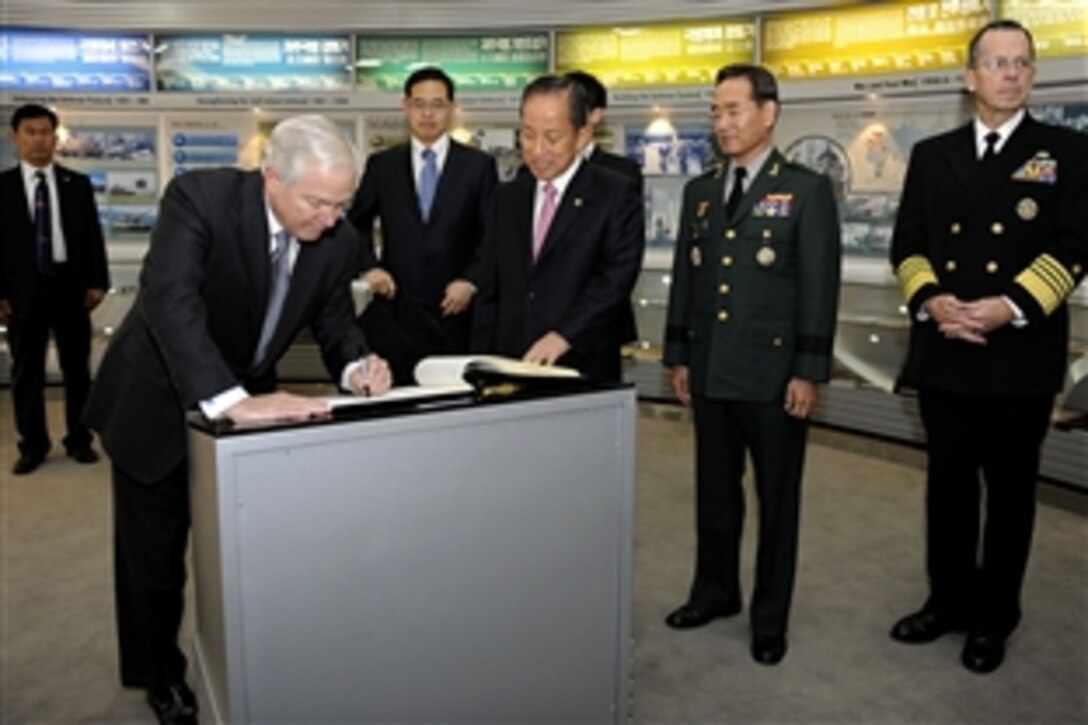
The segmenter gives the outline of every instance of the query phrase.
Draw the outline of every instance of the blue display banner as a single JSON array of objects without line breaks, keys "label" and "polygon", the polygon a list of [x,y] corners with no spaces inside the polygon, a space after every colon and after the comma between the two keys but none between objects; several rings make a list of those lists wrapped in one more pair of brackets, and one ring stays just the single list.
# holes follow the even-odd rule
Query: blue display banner
[{"label": "blue display banner", "polygon": [[0,29],[0,90],[30,92],[87,92],[150,91],[150,47],[147,35],[106,35],[53,31]]},{"label": "blue display banner", "polygon": [[351,87],[351,50],[349,36],[226,35],[155,35],[155,69],[158,90],[183,92],[292,91],[348,91]]}]

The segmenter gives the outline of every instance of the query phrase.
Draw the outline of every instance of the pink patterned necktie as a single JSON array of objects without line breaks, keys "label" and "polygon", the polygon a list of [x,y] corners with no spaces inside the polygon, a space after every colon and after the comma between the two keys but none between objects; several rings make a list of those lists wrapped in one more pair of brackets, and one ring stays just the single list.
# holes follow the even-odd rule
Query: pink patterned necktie
[{"label": "pink patterned necktie", "polygon": [[556,212],[557,206],[557,188],[549,181],[544,187],[544,199],[541,206],[535,230],[533,245],[533,261],[537,260]]}]

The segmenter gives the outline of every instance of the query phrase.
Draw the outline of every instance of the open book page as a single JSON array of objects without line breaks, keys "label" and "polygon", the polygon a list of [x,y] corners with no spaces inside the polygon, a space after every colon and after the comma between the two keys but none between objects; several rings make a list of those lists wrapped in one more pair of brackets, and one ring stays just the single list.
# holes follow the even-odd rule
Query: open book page
[{"label": "open book page", "polygon": [[418,386],[405,386],[393,388],[381,396],[372,396],[350,395],[322,397],[332,410],[339,407],[384,403],[393,401],[418,400],[468,394],[473,391],[473,387],[466,382],[440,385]]},{"label": "open book page", "polygon": [[496,355],[467,355],[463,356],[433,356],[425,358],[417,365],[414,372],[417,382],[422,386],[451,383],[457,381],[463,381],[467,372],[483,373],[512,378],[522,378],[577,379],[580,375],[577,370],[559,366],[545,366]]},{"label": "open book page", "polygon": [[406,400],[415,400],[471,393],[475,388],[465,380],[466,372],[512,379],[576,379],[581,376],[575,369],[557,366],[544,366],[501,356],[485,355],[446,355],[423,358],[413,370],[418,385],[396,387],[381,396],[334,396],[322,398],[331,408]]}]

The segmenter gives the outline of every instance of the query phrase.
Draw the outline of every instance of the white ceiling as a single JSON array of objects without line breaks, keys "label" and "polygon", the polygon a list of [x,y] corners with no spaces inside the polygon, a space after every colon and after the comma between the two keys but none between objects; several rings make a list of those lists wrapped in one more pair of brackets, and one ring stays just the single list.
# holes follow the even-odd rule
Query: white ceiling
[{"label": "white ceiling", "polygon": [[62,29],[159,30],[216,30],[281,31],[430,30],[502,28],[547,28],[655,20],[711,18],[847,4],[839,0],[763,0],[758,2],[719,0],[403,0],[388,1],[348,0],[0,0],[0,18],[4,25],[49,27]]}]

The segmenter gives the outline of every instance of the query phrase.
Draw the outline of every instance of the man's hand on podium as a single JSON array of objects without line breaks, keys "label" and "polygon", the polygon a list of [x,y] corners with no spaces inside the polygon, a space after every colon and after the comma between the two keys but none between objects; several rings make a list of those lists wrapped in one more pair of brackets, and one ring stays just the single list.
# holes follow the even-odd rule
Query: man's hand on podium
[{"label": "man's hand on podium", "polygon": [[299,421],[330,416],[330,409],[324,401],[283,392],[273,393],[248,397],[229,408],[225,414],[235,425],[247,425],[287,421]]}]

